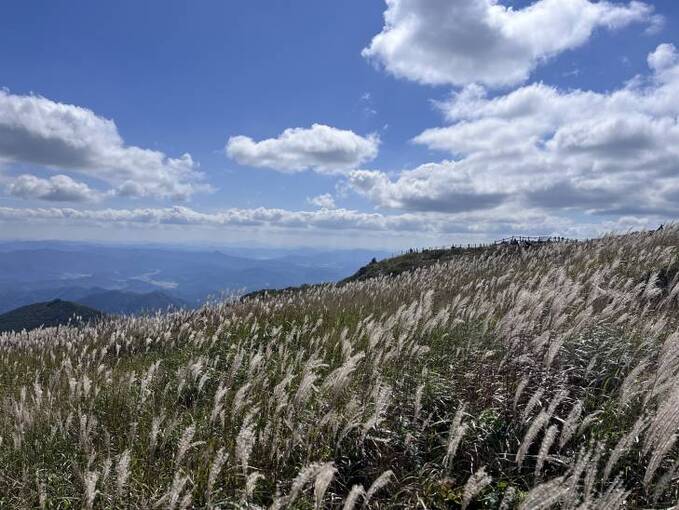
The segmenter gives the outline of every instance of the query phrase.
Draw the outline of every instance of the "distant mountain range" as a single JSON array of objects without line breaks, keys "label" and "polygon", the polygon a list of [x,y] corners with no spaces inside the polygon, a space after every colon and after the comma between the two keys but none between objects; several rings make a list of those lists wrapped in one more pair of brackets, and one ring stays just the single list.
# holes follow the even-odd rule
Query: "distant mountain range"
[{"label": "distant mountain range", "polygon": [[161,292],[139,293],[125,292],[112,290],[94,293],[83,297],[77,303],[60,299],[23,306],[0,315],[0,332],[30,330],[42,327],[52,327],[77,322],[86,323],[106,315],[134,315],[158,312],[165,312],[186,307],[186,303],[176,298],[171,297]]},{"label": "distant mountain range", "polygon": [[47,301],[57,299],[82,304],[109,314],[131,314],[152,313],[158,311],[165,311],[169,308],[179,309],[189,307],[188,303],[183,300],[160,291],[155,291],[144,293],[96,288],[65,287],[54,289],[50,288],[34,290],[21,290],[15,291],[4,289],[0,290],[0,313],[5,312],[16,304],[23,306],[27,303]]},{"label": "distant mountain range", "polygon": [[42,327],[52,327],[79,322],[86,323],[99,318],[103,316],[101,312],[79,304],[60,300],[55,300],[45,303],[38,303],[22,307],[4,314],[0,315],[0,332],[30,330]]},{"label": "distant mountain range", "polygon": [[349,276],[375,256],[382,259],[387,253],[364,250],[325,251],[306,249],[282,250],[264,250],[241,248],[229,250],[196,250],[152,246],[115,246],[81,243],[57,242],[0,242],[0,313],[33,303],[58,299],[90,305],[107,313],[138,313],[161,310],[171,307],[197,307],[210,298],[218,298],[226,294],[241,294],[255,290],[336,281]]},{"label": "distant mountain range", "polygon": [[151,313],[159,311],[165,311],[188,307],[187,303],[180,299],[172,297],[162,292],[156,291],[142,294],[112,290],[90,294],[78,300],[78,303],[101,311],[110,314],[132,314]]}]

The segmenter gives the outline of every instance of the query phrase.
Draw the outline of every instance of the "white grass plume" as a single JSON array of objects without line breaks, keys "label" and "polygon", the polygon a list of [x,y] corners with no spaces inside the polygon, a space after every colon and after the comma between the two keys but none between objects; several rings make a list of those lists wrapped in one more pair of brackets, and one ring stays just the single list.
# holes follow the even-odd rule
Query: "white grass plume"
[{"label": "white grass plume", "polygon": [[482,467],[474,473],[467,481],[464,487],[462,505],[461,504],[462,510],[465,510],[476,496],[492,483],[492,479],[486,472],[485,467]]},{"label": "white grass plume", "polygon": [[442,463],[450,469],[454,458],[458,448],[466,431],[467,427],[463,422],[463,419],[465,415],[465,404],[461,403],[454,417],[449,431],[447,447],[445,456]]}]

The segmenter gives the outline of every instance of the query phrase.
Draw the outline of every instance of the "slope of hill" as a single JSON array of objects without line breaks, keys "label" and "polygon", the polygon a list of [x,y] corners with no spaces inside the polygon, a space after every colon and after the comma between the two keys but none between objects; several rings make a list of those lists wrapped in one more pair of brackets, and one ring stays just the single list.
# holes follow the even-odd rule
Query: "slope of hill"
[{"label": "slope of hill", "polygon": [[520,253],[529,250],[536,250],[560,243],[571,243],[576,241],[560,238],[564,241],[530,241],[522,242],[510,240],[493,244],[463,247],[453,246],[449,248],[439,248],[415,250],[410,250],[399,255],[380,260],[374,259],[368,264],[359,268],[357,272],[343,280],[343,282],[359,281],[384,276],[395,276],[407,272],[437,264],[451,261],[463,255],[474,255],[497,252],[501,250],[505,253]]},{"label": "slope of hill", "polygon": [[185,302],[177,298],[172,297],[162,292],[158,291],[147,293],[140,293],[126,292],[114,290],[102,290],[102,291],[87,295],[77,300],[81,304],[101,311],[110,314],[139,314],[175,310],[187,307]]},{"label": "slope of hill", "polygon": [[[453,246],[449,248],[428,248],[417,250],[410,250],[401,254],[379,260],[374,258],[367,264],[361,267],[353,274],[337,282],[338,285],[343,285],[351,282],[367,280],[382,277],[391,277],[451,261],[462,256],[468,256],[501,251],[506,254],[520,254],[527,250],[537,250],[556,243],[550,242],[520,243],[503,243],[464,247]],[[267,296],[269,297],[284,294],[303,291],[325,285],[323,284],[304,284],[299,286],[293,286],[277,289],[266,288],[250,292],[242,296],[244,300]],[[571,239],[566,242],[575,242]]]},{"label": "slope of hill", "polygon": [[463,252],[448,261],[397,274],[229,302],[157,316],[109,318],[85,328],[1,336],[0,346],[0,438],[0,508],[70,507],[75,508],[415,508],[600,509],[671,508],[679,499],[679,275],[679,227],[656,233],[641,233],[580,243],[555,244],[533,249],[494,249]]},{"label": "slope of hill", "polygon": [[380,260],[373,259],[370,263],[362,267],[354,274],[344,280],[345,282],[365,280],[382,276],[395,276],[402,273],[429,266],[437,263],[449,261],[458,256],[465,254],[470,254],[478,250],[471,248],[464,248],[452,247],[448,249],[433,249],[415,250],[396,256]]},{"label": "slope of hill", "polygon": [[92,308],[75,303],[59,300],[55,300],[45,303],[38,303],[22,307],[0,315],[0,332],[30,330],[42,327],[48,327],[61,326],[77,322],[86,323],[101,317],[103,313]]}]

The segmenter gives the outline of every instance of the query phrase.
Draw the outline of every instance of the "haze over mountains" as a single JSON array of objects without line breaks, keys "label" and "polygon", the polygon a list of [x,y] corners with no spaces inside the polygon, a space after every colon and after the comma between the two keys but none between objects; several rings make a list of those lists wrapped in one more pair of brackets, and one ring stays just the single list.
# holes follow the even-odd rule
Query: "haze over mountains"
[{"label": "haze over mountains", "polygon": [[212,297],[263,289],[339,280],[350,275],[374,257],[384,257],[388,253],[363,250],[327,251],[305,249],[285,250],[264,250],[241,248],[230,250],[191,250],[179,248],[139,246],[115,246],[81,243],[53,242],[2,242],[0,246],[0,313],[29,304],[59,299],[81,303],[107,313],[132,313],[151,312],[172,307],[199,306]]}]

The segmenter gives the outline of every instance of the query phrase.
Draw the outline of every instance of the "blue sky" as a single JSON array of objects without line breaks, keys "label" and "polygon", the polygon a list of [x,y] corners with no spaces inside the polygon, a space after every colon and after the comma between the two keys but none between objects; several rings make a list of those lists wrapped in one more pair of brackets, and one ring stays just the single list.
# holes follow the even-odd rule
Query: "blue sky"
[{"label": "blue sky", "polygon": [[[148,1],[142,2],[35,1],[5,2],[0,20],[0,88],[0,237],[10,238],[97,239],[389,247],[481,241],[512,233],[546,233],[581,236],[648,226],[675,218],[678,190],[676,156],[677,111],[664,98],[678,89],[679,4],[671,0],[639,3],[578,0],[502,1],[393,0],[390,6],[381,1]],[[530,95],[530,115],[510,105]],[[602,137],[595,148],[583,131]]]}]

